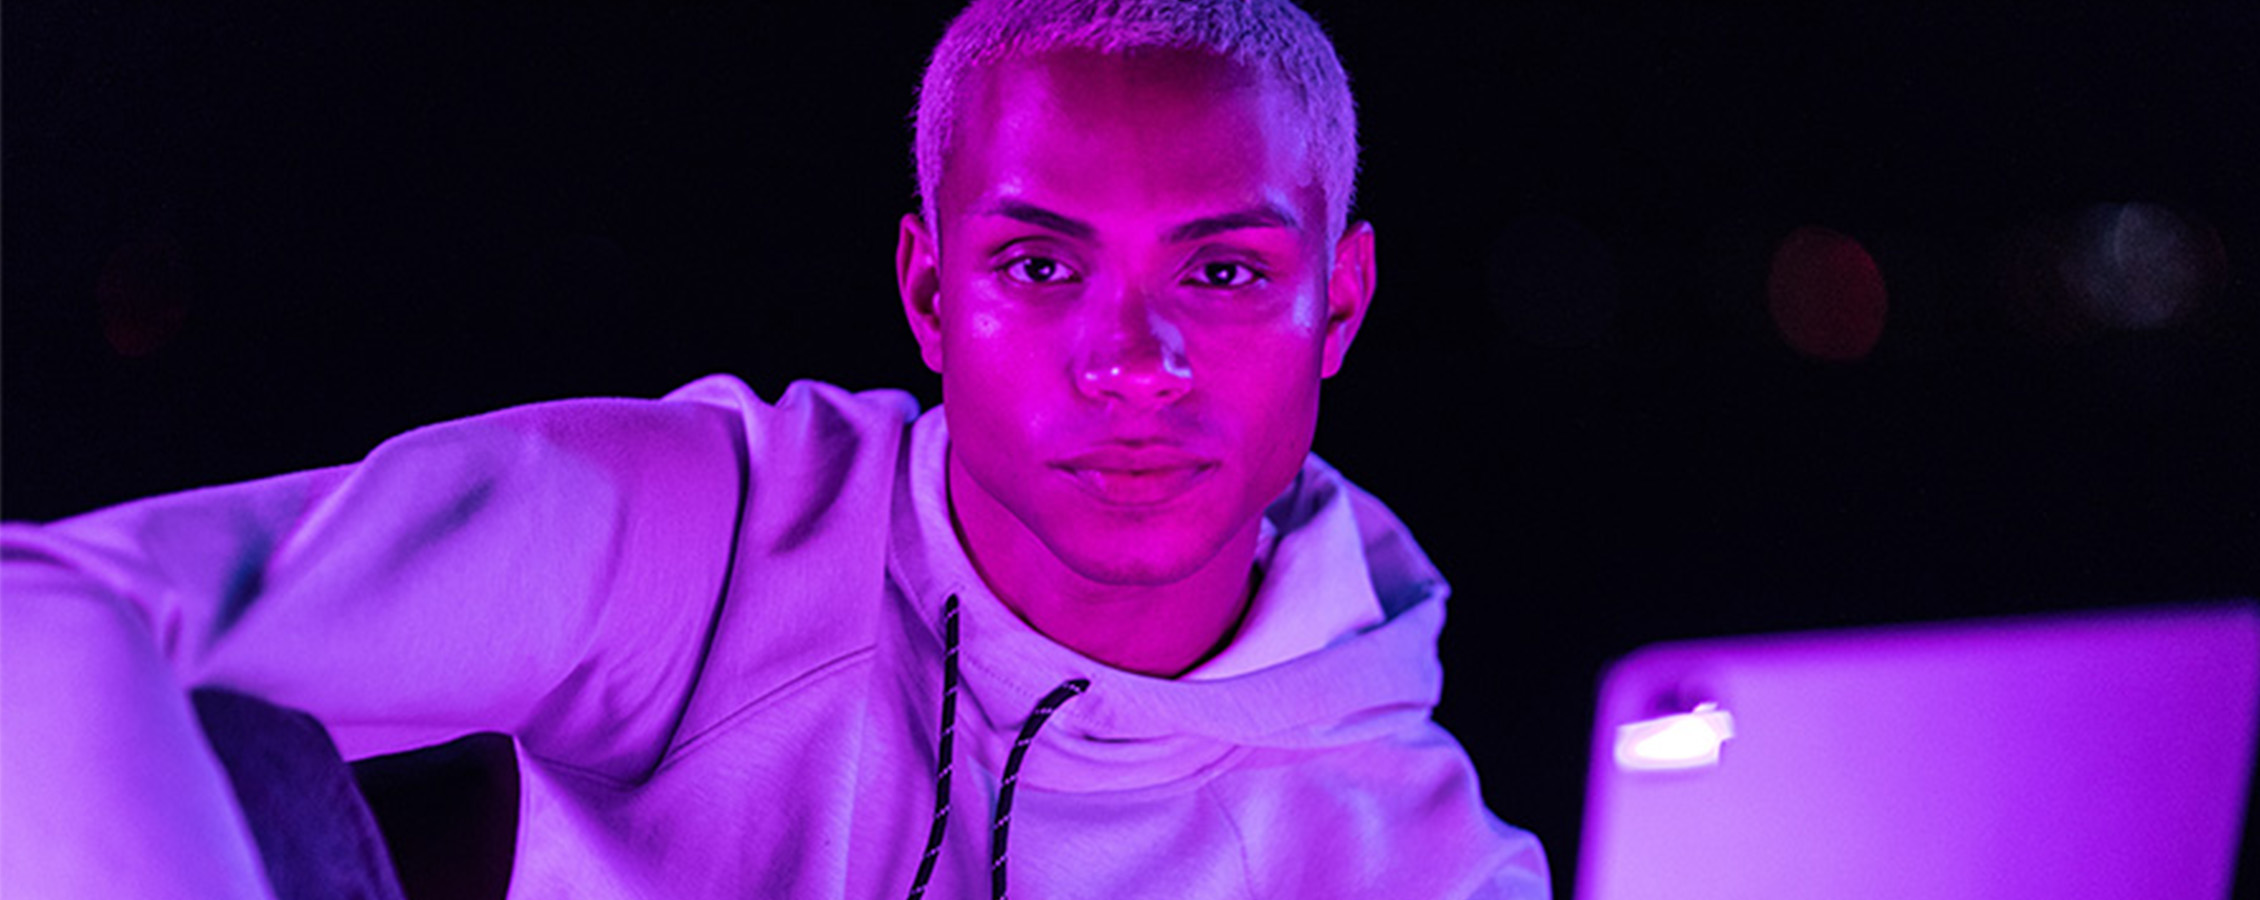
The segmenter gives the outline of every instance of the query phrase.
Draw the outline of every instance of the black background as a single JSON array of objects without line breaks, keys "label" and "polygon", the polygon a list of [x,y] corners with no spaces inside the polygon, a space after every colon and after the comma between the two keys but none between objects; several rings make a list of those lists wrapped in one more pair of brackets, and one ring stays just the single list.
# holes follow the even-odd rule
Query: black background
[{"label": "black background", "polygon": [[[1346,373],[1329,386],[1318,451],[1395,507],[1455,584],[1443,719],[1476,757],[1493,809],[1545,838],[1565,889],[1573,869],[1593,684],[1608,660],[1668,638],[2189,600],[2260,593],[2260,228],[2260,17],[2232,3],[2030,10],[1422,5],[1314,2],[1356,80],[1366,149],[1359,209],[1379,230],[1382,291]],[[516,403],[576,394],[655,395],[708,372],[734,371],[770,398],[796,377],[938,395],[898,315],[890,267],[897,217],[912,206],[906,121],[917,71],[951,8],[846,1],[771,9],[744,4],[9,3],[5,23],[5,515],[39,520],[161,491],[348,461],[405,428]],[[2034,259],[2098,204],[2130,201],[2172,209],[2217,235],[2225,266],[2191,315],[2149,331],[2084,325],[2033,285]],[[1891,293],[1885,336],[1864,362],[1812,362],[1774,336],[1763,303],[1774,244],[1800,225],[1852,235],[1874,255]],[[1498,286],[1534,283],[1578,303],[1550,320]]]}]

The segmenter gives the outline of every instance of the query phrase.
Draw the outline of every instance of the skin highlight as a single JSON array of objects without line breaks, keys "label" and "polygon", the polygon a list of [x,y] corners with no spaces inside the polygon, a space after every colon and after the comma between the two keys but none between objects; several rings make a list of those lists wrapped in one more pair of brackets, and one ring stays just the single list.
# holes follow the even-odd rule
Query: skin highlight
[{"label": "skin highlight", "polygon": [[1313,181],[1291,98],[1263,72],[1197,51],[1145,51],[1116,54],[1072,50],[1001,62],[983,74],[944,172],[934,228],[914,214],[902,220],[897,262],[902,301],[926,363],[940,374],[953,434],[947,475],[955,525],[982,578],[1016,614],[1050,638],[1116,668],[1169,678],[1192,668],[1227,641],[1251,594],[1260,515],[1297,475],[1315,430],[1320,381],[1338,370],[1373,292],[1373,231],[1361,222],[1330,242],[1323,193]]}]

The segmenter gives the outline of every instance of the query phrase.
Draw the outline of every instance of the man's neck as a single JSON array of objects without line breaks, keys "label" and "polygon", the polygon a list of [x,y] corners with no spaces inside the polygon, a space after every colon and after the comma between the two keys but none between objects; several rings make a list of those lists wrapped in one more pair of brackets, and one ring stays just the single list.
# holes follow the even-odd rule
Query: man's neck
[{"label": "man's neck", "polygon": [[1052,554],[1032,532],[1000,508],[960,511],[959,498],[973,490],[953,466],[949,475],[952,523],[979,576],[1009,609],[1039,633],[1083,655],[1118,669],[1166,679],[1181,676],[1224,649],[1235,635],[1256,586],[1255,559],[1261,525],[1252,521],[1208,562],[1184,578],[1158,585],[1101,583],[1080,575]]}]

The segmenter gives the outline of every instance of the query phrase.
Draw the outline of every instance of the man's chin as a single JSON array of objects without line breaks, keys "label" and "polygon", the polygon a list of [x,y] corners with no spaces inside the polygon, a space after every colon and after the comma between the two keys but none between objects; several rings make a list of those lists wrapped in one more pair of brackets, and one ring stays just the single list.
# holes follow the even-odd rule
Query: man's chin
[{"label": "man's chin", "polygon": [[1093,583],[1123,588],[1148,588],[1165,587],[1188,580],[1214,559],[1222,548],[1219,543],[1155,539],[1151,536],[1126,535],[1090,540],[1078,546],[1052,546],[1055,556],[1077,575]]}]

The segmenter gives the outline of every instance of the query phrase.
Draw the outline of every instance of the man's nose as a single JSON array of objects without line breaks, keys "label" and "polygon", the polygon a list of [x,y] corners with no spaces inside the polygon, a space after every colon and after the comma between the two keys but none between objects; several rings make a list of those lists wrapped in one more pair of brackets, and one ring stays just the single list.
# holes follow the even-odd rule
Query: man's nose
[{"label": "man's nose", "polygon": [[1079,390],[1086,398],[1138,405],[1163,405],[1178,399],[1192,388],[1193,376],[1181,330],[1144,297],[1133,291],[1123,291],[1119,296],[1094,304],[1094,319],[1078,358],[1075,375]]}]

